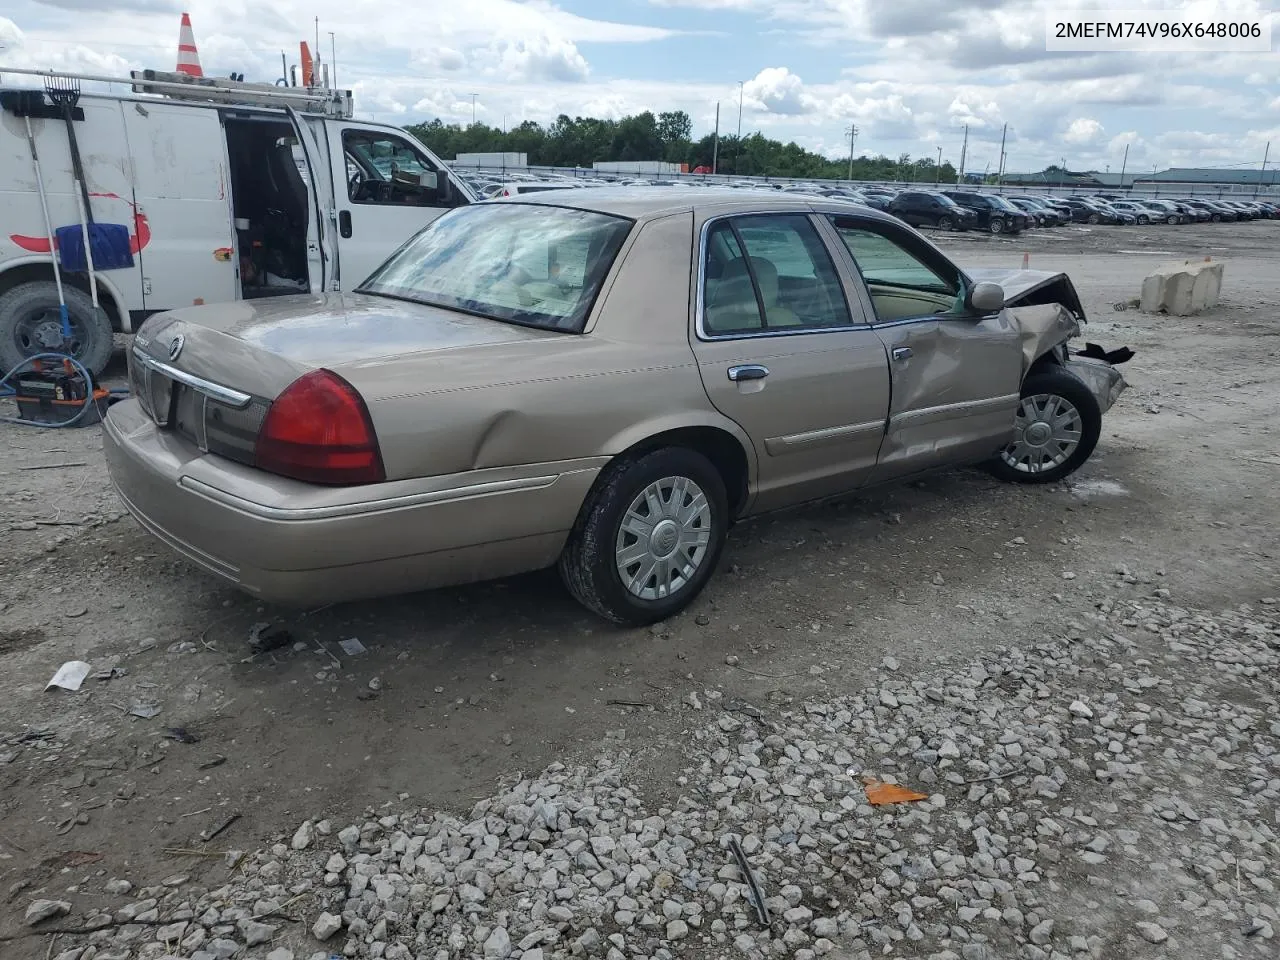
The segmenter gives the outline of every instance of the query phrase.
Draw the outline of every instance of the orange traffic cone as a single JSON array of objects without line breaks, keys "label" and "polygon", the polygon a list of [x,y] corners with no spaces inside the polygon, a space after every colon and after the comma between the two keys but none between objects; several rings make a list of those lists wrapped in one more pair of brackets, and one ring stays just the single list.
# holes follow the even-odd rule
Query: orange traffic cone
[{"label": "orange traffic cone", "polygon": [[1022,269],[1029,269],[1029,253],[1025,252],[1024,251],[1022,261]]},{"label": "orange traffic cone", "polygon": [[180,31],[176,71],[194,77],[203,77],[190,19],[189,14],[184,12],[181,17]]}]

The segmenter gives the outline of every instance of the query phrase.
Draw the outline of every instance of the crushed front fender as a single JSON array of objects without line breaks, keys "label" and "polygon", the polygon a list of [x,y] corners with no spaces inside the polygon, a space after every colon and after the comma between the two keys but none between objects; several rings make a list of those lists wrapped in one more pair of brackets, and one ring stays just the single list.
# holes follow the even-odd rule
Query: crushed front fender
[{"label": "crushed front fender", "polygon": [[1121,372],[1104,360],[1075,355],[1068,358],[1063,367],[1083,381],[1096,398],[1101,412],[1106,413],[1128,386]]}]

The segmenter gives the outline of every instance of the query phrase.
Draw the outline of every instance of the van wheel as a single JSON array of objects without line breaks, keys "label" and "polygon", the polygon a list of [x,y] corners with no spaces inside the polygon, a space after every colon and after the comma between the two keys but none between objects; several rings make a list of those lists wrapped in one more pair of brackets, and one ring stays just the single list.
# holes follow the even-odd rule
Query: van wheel
[{"label": "van wheel", "polygon": [[728,524],[728,506],[724,481],[714,465],[700,453],[684,447],[669,447],[616,461],[603,472],[583,506],[559,562],[559,572],[569,592],[587,608],[618,624],[645,625],[670,617],[688,605],[710,580],[724,545]]},{"label": "van wheel", "polygon": [[1057,481],[1071,474],[1090,457],[1100,437],[1102,417],[1097,400],[1085,384],[1073,374],[1061,368],[1050,367],[1028,377],[1024,383],[1015,420],[1014,438],[989,466],[995,475],[1007,481],[1023,483],[1047,483]]},{"label": "van wheel", "polygon": [[33,281],[16,286],[0,297],[0,375],[6,373],[29,357],[41,353],[67,353],[82,364],[96,377],[109,363],[113,348],[111,325],[104,312],[95,313],[90,295],[73,286],[63,285],[72,335],[69,345],[64,347],[60,321],[60,310],[56,284],[51,281]]}]

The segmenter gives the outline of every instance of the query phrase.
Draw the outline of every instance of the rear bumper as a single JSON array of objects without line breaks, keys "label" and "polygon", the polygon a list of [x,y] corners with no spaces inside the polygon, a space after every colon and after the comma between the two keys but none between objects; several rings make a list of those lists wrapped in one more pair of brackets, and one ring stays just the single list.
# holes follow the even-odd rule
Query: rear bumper
[{"label": "rear bumper", "polygon": [[387,595],[494,578],[545,567],[555,562],[602,462],[590,460],[530,465],[346,488],[326,488],[275,477],[200,451],[183,439],[156,427],[133,399],[113,405],[104,421],[104,451],[111,480],[125,506],[145,529],[202,568],[253,595],[276,603],[309,605]]}]

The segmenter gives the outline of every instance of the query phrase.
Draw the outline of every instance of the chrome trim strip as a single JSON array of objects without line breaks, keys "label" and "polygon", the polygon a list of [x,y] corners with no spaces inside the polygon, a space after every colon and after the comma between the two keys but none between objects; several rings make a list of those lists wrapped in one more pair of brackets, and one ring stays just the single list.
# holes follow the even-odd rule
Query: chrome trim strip
[{"label": "chrome trim strip", "polygon": [[556,482],[561,475],[557,475],[494,481],[395,497],[320,507],[296,508],[282,508],[272,507],[250,501],[188,476],[182,476],[178,484],[185,489],[221,504],[258,518],[288,522],[339,519],[420,506],[445,504],[464,500],[547,488]]},{"label": "chrome trim strip", "polygon": [[704,313],[706,246],[710,227],[719,221],[747,216],[800,215],[808,218],[814,216],[815,210],[811,207],[807,209],[774,209],[740,212],[709,217],[701,226],[697,254],[697,274],[695,310],[695,332],[699,341],[708,342],[728,341],[827,334],[871,330],[873,325],[867,323],[836,327],[767,330],[753,333],[710,334],[706,331]]},{"label": "chrome trim strip", "polygon": [[133,349],[133,356],[146,367],[200,392],[220,402],[235,408],[247,407],[252,399],[251,395],[223,386],[186,372],[156,359],[141,352],[135,345]]},{"label": "chrome trim strip", "polygon": [[983,413],[989,410],[993,412],[1007,406],[1011,412],[1015,409],[1020,398],[1020,394],[1010,394],[987,399],[966,401],[906,411],[893,416],[890,421],[890,429],[915,426]]},{"label": "chrome trim strip", "polygon": [[836,426],[785,436],[765,439],[765,446],[768,453],[776,456],[827,445],[850,439],[865,434],[872,433],[883,434],[885,430],[885,420],[879,420],[857,424]]}]

